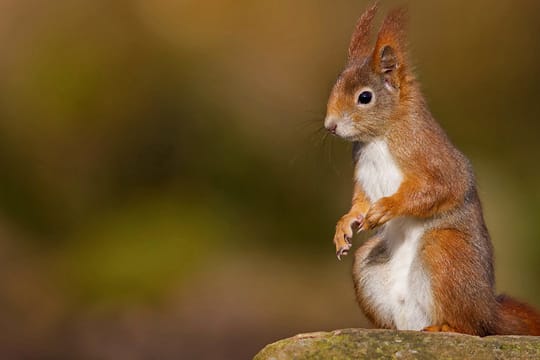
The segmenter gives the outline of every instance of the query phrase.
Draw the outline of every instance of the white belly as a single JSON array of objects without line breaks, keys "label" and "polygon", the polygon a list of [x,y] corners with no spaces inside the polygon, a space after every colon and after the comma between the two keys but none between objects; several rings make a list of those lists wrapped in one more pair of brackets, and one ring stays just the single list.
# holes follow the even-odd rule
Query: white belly
[{"label": "white belly", "polygon": [[[363,299],[370,307],[374,309],[380,321],[388,327],[403,330],[419,330],[431,324],[432,310],[432,297],[429,277],[424,272],[418,256],[418,252],[422,236],[425,230],[424,220],[409,218],[398,218],[390,221],[380,229],[377,237],[383,242],[388,256],[384,262],[370,263],[369,252],[358,251],[360,258],[355,261],[355,281]],[[390,196],[397,191],[403,179],[403,175],[390,152],[386,143],[382,140],[377,140],[363,146],[361,151],[356,169],[356,179],[361,185],[371,204],[383,197]]]},{"label": "white belly", "polygon": [[365,302],[374,309],[380,320],[387,327],[402,330],[420,330],[432,324],[433,304],[429,277],[424,271],[418,256],[419,247],[424,230],[424,221],[411,218],[398,218],[387,223],[378,235],[387,247],[389,258],[385,263],[369,264],[369,254],[364,254],[364,259],[357,259],[356,278],[361,278],[358,285]]}]

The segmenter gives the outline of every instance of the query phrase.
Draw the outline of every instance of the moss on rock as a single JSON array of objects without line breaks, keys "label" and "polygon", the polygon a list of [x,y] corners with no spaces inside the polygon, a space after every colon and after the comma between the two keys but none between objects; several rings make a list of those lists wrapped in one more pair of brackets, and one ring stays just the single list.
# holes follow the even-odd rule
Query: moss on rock
[{"label": "moss on rock", "polygon": [[280,340],[267,346],[255,356],[254,360],[265,360],[308,359],[312,360],[349,359],[469,359],[540,359],[540,337],[520,336],[494,336],[481,338],[467,335],[447,333],[428,333],[412,331],[399,331],[356,329],[346,329],[329,332],[322,332],[302,334],[286,339]]}]

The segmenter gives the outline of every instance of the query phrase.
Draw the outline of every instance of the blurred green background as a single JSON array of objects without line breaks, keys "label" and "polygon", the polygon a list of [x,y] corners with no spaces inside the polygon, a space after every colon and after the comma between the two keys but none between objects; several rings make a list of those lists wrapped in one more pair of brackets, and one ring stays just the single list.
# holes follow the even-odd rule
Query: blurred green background
[{"label": "blurred green background", "polygon": [[[350,276],[351,255],[343,263],[335,260],[332,238],[335,222],[349,208],[351,187],[350,145],[332,137],[323,141],[322,123],[328,94],[345,61],[346,49],[355,21],[369,2],[357,0],[328,1],[166,0],[112,1],[98,0],[0,0],[0,358],[36,359],[247,359],[265,344],[294,333],[368,325],[355,303]],[[533,0],[420,1],[411,2],[410,42],[414,61],[431,109],[458,147],[470,157],[476,169],[488,224],[496,248],[498,288],[540,307],[540,169],[539,165],[540,103],[540,2]],[[398,2],[382,1],[383,11]]]}]

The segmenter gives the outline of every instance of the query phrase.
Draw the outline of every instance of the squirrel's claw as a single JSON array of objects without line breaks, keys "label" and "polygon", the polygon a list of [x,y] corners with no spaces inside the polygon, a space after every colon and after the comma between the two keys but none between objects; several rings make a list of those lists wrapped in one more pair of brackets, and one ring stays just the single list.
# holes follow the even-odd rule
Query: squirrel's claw
[{"label": "squirrel's claw", "polygon": [[349,250],[351,246],[350,242],[348,242],[347,245],[340,248],[336,251],[336,255],[339,261],[340,260],[341,262],[341,256],[343,256],[347,255]]},{"label": "squirrel's claw", "polygon": [[334,243],[335,241],[336,249],[336,255],[339,261],[340,259],[341,261],[341,257],[347,255],[352,245],[350,238],[346,235],[342,235],[342,236],[335,238]]},{"label": "squirrel's claw", "polygon": [[334,238],[334,243],[336,247],[336,255],[339,261],[341,257],[347,255],[352,246],[351,239],[353,237],[355,229],[362,230],[362,226],[364,222],[364,217],[360,214],[356,214],[354,215],[349,213],[343,216],[338,223],[336,227],[336,232]]},{"label": "squirrel's claw", "polygon": [[365,216],[359,215],[354,223],[354,225],[356,228],[357,233],[364,231],[364,227],[363,229],[365,218],[363,217]]}]

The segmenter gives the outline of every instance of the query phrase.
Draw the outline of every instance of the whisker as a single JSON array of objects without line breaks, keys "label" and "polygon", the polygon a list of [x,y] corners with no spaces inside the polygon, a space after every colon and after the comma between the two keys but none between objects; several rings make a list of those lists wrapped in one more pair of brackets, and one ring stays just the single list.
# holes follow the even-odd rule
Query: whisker
[{"label": "whisker", "polygon": [[299,134],[295,137],[299,139],[301,143],[306,144],[298,149],[297,154],[292,156],[289,162],[290,167],[294,165],[298,158],[303,157],[309,157],[313,156],[313,148],[320,149],[324,144],[325,139],[328,135],[323,125],[324,121],[322,116],[320,117],[306,117],[297,121],[296,122],[293,131]]},{"label": "whisker", "polygon": [[[317,147],[318,146],[321,146],[324,142],[325,139],[328,135],[329,134],[324,127],[319,127],[319,128],[315,130],[312,134],[310,138],[310,142],[316,142]],[[321,137],[321,133],[322,131],[323,135]]]}]

